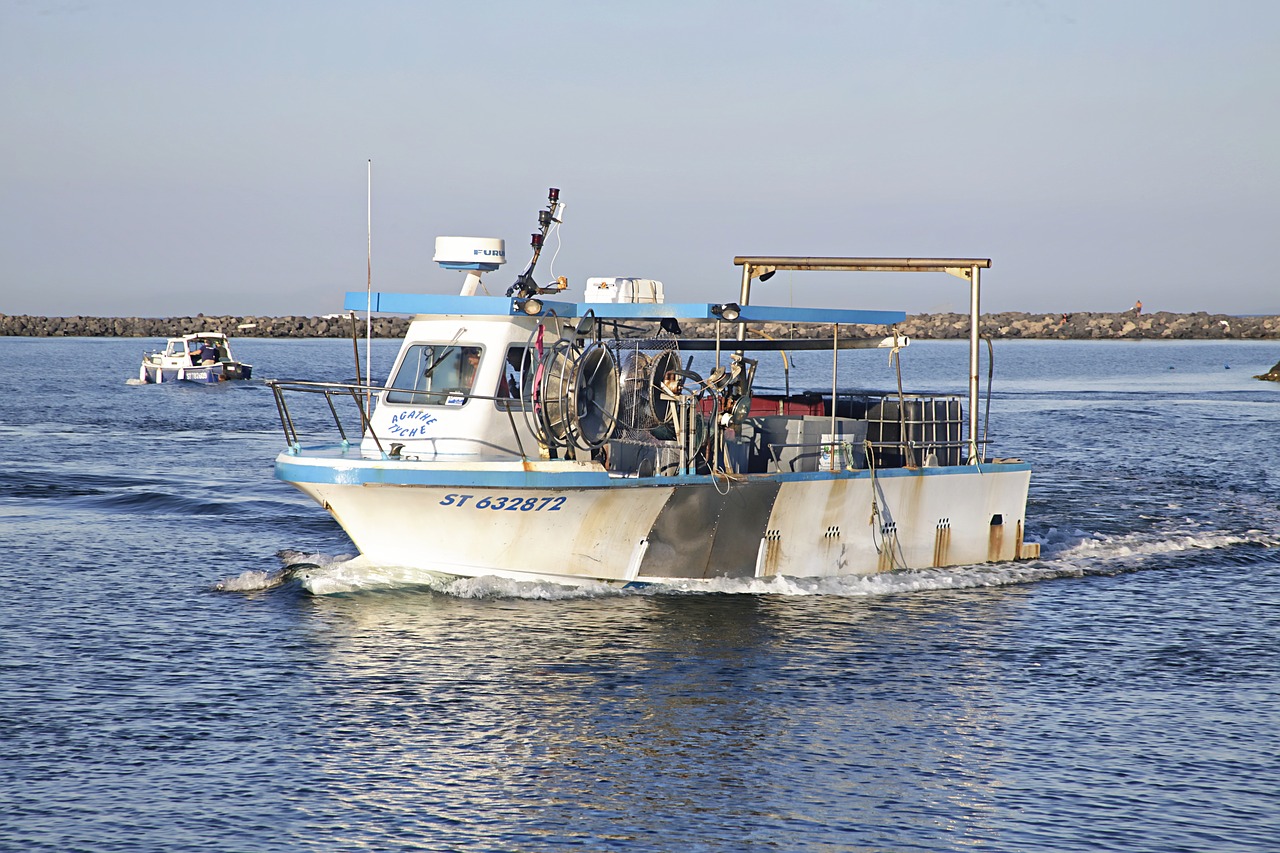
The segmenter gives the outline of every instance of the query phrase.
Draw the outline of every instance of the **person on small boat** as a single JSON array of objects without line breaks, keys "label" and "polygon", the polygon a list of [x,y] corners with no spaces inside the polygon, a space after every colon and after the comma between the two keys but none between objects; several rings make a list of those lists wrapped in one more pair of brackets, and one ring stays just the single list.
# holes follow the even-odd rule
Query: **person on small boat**
[{"label": "person on small boat", "polygon": [[199,360],[202,365],[211,365],[216,363],[218,359],[217,351],[215,347],[207,341],[202,341],[199,352]]}]

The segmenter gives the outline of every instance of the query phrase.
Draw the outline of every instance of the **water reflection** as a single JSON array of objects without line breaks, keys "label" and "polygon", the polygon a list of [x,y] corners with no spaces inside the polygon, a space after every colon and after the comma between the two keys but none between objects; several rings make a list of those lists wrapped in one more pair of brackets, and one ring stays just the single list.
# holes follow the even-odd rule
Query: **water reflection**
[{"label": "water reflection", "polygon": [[[465,600],[434,593],[379,593],[299,599],[315,694],[304,713],[335,809],[404,820],[458,843],[477,834],[565,845],[610,825],[625,838],[680,837],[691,814],[713,816],[718,826],[758,825],[762,838],[781,838],[798,828],[835,841],[890,807],[903,825],[930,832],[937,809],[983,811],[1003,785],[992,763],[1003,711],[990,682],[996,636],[1015,621],[1025,592],[984,590],[980,596],[951,593],[866,602],[826,598],[785,599],[748,595],[662,595],[563,601]],[[349,835],[336,825],[327,829],[334,844],[366,837],[367,825]],[[830,782],[824,791],[809,783],[814,773]]]}]

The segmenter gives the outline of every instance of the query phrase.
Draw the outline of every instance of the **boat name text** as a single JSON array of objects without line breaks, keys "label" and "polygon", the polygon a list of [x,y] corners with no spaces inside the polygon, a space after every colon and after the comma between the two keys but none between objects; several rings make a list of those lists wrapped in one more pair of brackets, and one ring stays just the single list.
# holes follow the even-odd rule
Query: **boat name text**
[{"label": "boat name text", "polygon": [[410,410],[392,415],[388,431],[399,437],[411,438],[425,435],[427,426],[437,423],[438,419],[432,413],[421,410]]},{"label": "boat name text", "polygon": [[564,496],[536,497],[508,496],[489,497],[484,495],[474,502],[470,502],[476,495],[449,493],[438,503],[442,506],[462,507],[467,506],[474,509],[484,509],[528,512],[535,511],[559,511],[567,501]]}]

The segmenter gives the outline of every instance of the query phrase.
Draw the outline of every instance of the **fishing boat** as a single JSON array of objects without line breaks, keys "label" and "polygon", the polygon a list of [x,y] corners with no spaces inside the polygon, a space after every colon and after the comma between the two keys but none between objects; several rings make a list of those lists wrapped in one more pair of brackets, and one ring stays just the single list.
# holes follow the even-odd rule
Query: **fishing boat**
[{"label": "fishing boat", "polygon": [[144,353],[137,378],[144,383],[165,383],[179,381],[203,383],[215,383],[226,380],[246,380],[251,377],[252,365],[237,361],[233,356],[227,336],[222,332],[204,331],[167,339],[165,350],[155,350]]},{"label": "fishing boat", "polygon": [[[980,258],[735,257],[742,274],[735,302],[666,303],[663,283],[643,278],[589,278],[582,299],[566,299],[566,281],[541,288],[532,276],[549,229],[559,226],[563,207],[554,188],[533,237],[533,257],[504,296],[481,295],[480,277],[505,263],[505,243],[497,238],[437,238],[435,262],[467,275],[458,295],[359,292],[346,294],[347,310],[407,314],[413,317],[384,384],[271,381],[286,441],[274,474],[315,500],[339,521],[368,564],[434,575],[624,585],[736,578],[840,576],[1034,558],[1040,546],[1023,538],[1031,466],[1020,459],[993,458],[978,428],[979,275],[991,262]],[[900,353],[911,342],[895,330],[904,312],[767,306],[752,303],[752,285],[782,270],[940,272],[968,281],[971,304],[967,414],[963,395],[874,393],[837,387],[793,392],[756,386],[760,360],[803,349],[830,353],[833,378],[851,350],[875,346]],[[303,411],[324,418],[331,440],[302,429]],[[755,334],[770,322],[802,331],[796,338]]]}]

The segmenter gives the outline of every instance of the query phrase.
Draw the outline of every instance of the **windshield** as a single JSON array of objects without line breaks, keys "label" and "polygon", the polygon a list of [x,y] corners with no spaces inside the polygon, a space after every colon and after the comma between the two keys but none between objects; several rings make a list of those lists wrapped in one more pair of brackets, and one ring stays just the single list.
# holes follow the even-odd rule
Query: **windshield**
[{"label": "windshield", "polygon": [[464,346],[453,343],[416,344],[409,347],[390,385],[386,398],[388,402],[421,405],[463,405],[472,390],[483,349],[477,346]]}]

